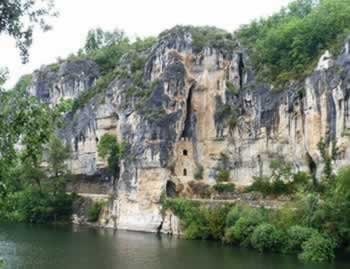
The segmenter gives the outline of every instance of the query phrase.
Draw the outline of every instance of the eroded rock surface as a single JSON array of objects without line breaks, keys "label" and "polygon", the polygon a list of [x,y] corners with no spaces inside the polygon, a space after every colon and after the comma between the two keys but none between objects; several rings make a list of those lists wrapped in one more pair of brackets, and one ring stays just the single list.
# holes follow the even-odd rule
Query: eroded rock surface
[{"label": "eroded rock surface", "polygon": [[[277,159],[290,163],[295,171],[307,171],[318,177],[321,169],[321,158],[317,145],[322,137],[327,144],[338,147],[338,153],[334,162],[336,168],[350,163],[350,122],[349,118],[350,68],[349,42],[347,42],[341,55],[333,56],[328,53],[324,55],[314,73],[302,83],[291,83],[282,91],[276,92],[267,85],[261,85],[255,81],[253,67],[249,65],[249,56],[239,46],[228,55],[215,48],[205,48],[199,53],[193,53],[191,33],[182,31],[165,34],[148,54],[144,70],[144,80],[152,83],[151,96],[140,106],[137,98],[130,98],[127,93],[132,83],[129,79],[115,79],[108,87],[105,92],[94,97],[85,105],[75,112],[66,115],[66,125],[59,133],[71,146],[75,155],[69,163],[73,174],[91,176],[97,184],[107,184],[112,195],[109,213],[104,217],[109,226],[125,229],[155,232],[161,230],[167,233],[179,233],[178,220],[167,214],[162,217],[160,198],[172,181],[182,191],[186,191],[186,185],[193,179],[198,167],[203,167],[203,181],[213,185],[215,176],[221,166],[230,171],[230,180],[237,185],[250,185],[254,176],[269,175],[271,161]],[[35,73],[29,89],[31,93],[54,105],[61,98],[76,98],[81,92],[89,90],[99,74],[97,65],[90,61],[63,63],[55,72],[44,68]],[[122,163],[120,178],[114,187],[106,170],[106,163],[99,158],[96,147],[100,138],[107,132],[117,135],[118,140],[128,143],[127,157]],[[236,117],[229,125],[227,118],[227,110]],[[222,153],[229,158],[222,164]]]}]

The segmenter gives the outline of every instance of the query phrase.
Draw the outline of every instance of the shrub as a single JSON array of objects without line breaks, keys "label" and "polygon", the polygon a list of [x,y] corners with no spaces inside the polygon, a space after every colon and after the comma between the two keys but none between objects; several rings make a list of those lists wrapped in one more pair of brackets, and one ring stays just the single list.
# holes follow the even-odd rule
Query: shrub
[{"label": "shrub", "polygon": [[312,237],[311,236],[317,233],[317,230],[311,228],[295,225],[296,226],[291,226],[287,231],[287,236],[286,249],[284,249],[288,252],[299,253],[302,249],[302,244]]},{"label": "shrub", "polygon": [[246,189],[248,192],[253,191],[261,192],[262,194],[267,195],[271,193],[271,185],[270,181],[268,177],[253,177],[253,183]]},{"label": "shrub", "polygon": [[256,227],[251,237],[251,244],[253,248],[257,249],[262,252],[265,251],[272,250],[270,251],[275,251],[280,249],[283,242],[283,233],[274,226],[274,225],[266,223],[263,223]]},{"label": "shrub", "polygon": [[300,259],[307,262],[327,262],[333,260],[335,256],[334,253],[335,245],[336,247],[334,240],[318,233],[314,233],[309,239],[302,244],[302,252],[299,256]]},{"label": "shrub", "polygon": [[274,210],[270,211],[269,216],[269,222],[279,228],[283,229],[287,229],[291,226],[295,225],[299,221],[297,213],[295,209],[295,205],[292,203],[290,204],[286,204],[281,208],[277,210]]},{"label": "shrub", "polygon": [[164,204],[164,209],[168,209],[172,210],[175,215],[179,217],[184,228],[184,235],[186,239],[213,239],[218,240],[223,238],[225,229],[226,217],[231,207],[225,206],[220,206],[213,208],[208,208],[192,201],[181,198],[177,198],[175,199],[168,199]]},{"label": "shrub", "polygon": [[235,188],[235,185],[232,183],[225,184],[221,183],[218,183],[213,186],[214,190],[220,193],[233,192],[234,192]]},{"label": "shrub", "polygon": [[96,203],[92,203],[92,204],[88,209],[87,215],[88,219],[88,221],[92,222],[96,222],[98,219],[100,215],[102,208],[103,204],[99,202],[94,202]]},{"label": "shrub", "polygon": [[239,93],[239,91],[233,83],[229,81],[226,81],[226,87],[232,95],[238,95]]},{"label": "shrub", "polygon": [[208,209],[206,216],[207,222],[208,222],[208,226],[210,237],[211,238],[215,240],[219,240],[223,238],[224,236],[225,231],[226,217],[230,209],[230,207],[226,206],[218,206],[220,207],[212,208]]},{"label": "shrub", "polygon": [[194,179],[199,180],[203,179],[204,167],[201,165],[197,165],[194,173]]},{"label": "shrub", "polygon": [[195,181],[188,182],[193,194],[202,198],[209,198],[211,193],[210,186],[207,184],[200,182],[196,181]]},{"label": "shrub", "polygon": [[195,222],[193,222],[189,224],[189,225],[184,231],[184,238],[193,240],[196,239],[203,239],[205,240],[209,238],[209,231],[206,227],[199,224]]},{"label": "shrub", "polygon": [[244,245],[245,245],[249,244],[250,240],[250,238],[256,226],[263,222],[266,218],[263,213],[262,210],[258,209],[247,209],[236,222],[232,229],[232,241],[237,243],[239,242]]},{"label": "shrub", "polygon": [[228,228],[225,231],[224,242],[230,244],[237,243],[237,240],[235,236],[235,230],[234,226],[232,226]]},{"label": "shrub", "polygon": [[292,192],[291,189],[291,185],[289,183],[285,183],[284,181],[277,179],[271,183],[271,194],[279,195],[284,194],[290,194]]},{"label": "shrub", "polygon": [[29,186],[22,190],[10,194],[1,201],[0,213],[2,220],[31,223],[49,223],[54,222],[69,221],[72,213],[72,206],[75,195],[69,195],[63,192],[54,193],[50,192],[43,192],[38,189]]},{"label": "shrub", "polygon": [[230,172],[226,170],[222,169],[217,173],[216,178],[217,182],[224,182],[229,180],[230,176]]},{"label": "shrub", "polygon": [[232,207],[228,214],[227,213],[226,222],[226,226],[228,227],[232,227],[237,221],[240,217],[244,209],[240,206],[236,205],[237,206]]}]

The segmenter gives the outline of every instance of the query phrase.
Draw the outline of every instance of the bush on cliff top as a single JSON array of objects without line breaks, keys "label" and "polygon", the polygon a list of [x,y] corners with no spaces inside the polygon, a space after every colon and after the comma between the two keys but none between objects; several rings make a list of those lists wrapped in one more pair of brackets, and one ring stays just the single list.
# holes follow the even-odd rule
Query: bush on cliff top
[{"label": "bush on cliff top", "polygon": [[319,57],[325,50],[340,44],[344,41],[345,35],[349,33],[350,29],[350,5],[348,0],[298,0],[290,3],[287,8],[283,8],[281,11],[266,19],[259,19],[248,25],[242,27],[237,34],[243,45],[249,49],[249,55],[261,81],[276,84],[282,84],[291,79],[301,79],[312,70],[317,62]]}]

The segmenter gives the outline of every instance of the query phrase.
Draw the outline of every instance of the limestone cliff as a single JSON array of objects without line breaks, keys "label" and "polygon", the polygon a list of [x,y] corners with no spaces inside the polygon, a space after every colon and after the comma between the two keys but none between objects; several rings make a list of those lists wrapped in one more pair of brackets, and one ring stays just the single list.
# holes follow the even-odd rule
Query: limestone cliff
[{"label": "limestone cliff", "polygon": [[[134,82],[127,78],[116,77],[102,93],[98,93],[76,111],[65,116],[66,125],[59,133],[72,147],[74,157],[69,164],[73,173],[80,176],[76,191],[111,194],[110,204],[105,213],[102,225],[124,229],[148,231],[154,232],[161,228],[165,231],[176,231],[177,220],[167,214],[163,220],[160,203],[161,194],[174,192],[191,193],[188,183],[193,180],[195,172],[203,166],[203,181],[214,185],[216,173],[223,167],[230,172],[230,180],[237,185],[250,185],[254,176],[269,175],[270,161],[277,159],[283,159],[291,164],[295,171],[305,170],[318,177],[322,165],[317,145],[322,137],[330,146],[335,140],[338,153],[334,162],[336,168],[350,163],[350,113],[350,53],[348,40],[340,56],[333,56],[328,53],[323,56],[314,72],[303,82],[292,82],[282,91],[277,92],[268,85],[261,85],[255,80],[254,67],[249,64],[249,56],[244,49],[237,46],[228,52],[216,47],[204,47],[199,51],[193,48],[193,38],[190,31],[175,29],[160,36],[151,50],[145,52],[147,59],[143,69],[143,79],[151,88],[137,90],[150,92],[147,98],[129,94]],[[55,70],[44,68],[36,72],[29,88],[30,92],[47,102],[55,104],[61,98],[77,98],[81,92],[88,91],[99,76],[98,66],[94,62],[78,60],[64,63]],[[106,163],[97,156],[96,147],[101,136],[107,132],[115,134],[119,140],[128,143],[127,156],[122,163],[120,178],[114,187],[105,169]],[[130,65],[126,57],[124,64],[130,74]],[[227,119],[227,114],[236,115],[231,120]],[[223,163],[222,156],[227,158]],[[92,187],[96,183],[99,187]]]}]

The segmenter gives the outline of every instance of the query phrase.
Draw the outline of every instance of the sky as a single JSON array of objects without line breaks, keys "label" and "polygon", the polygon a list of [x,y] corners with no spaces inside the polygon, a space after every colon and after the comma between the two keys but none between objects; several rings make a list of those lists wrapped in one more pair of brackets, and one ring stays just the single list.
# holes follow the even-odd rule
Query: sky
[{"label": "sky", "polygon": [[84,44],[87,32],[93,28],[100,27],[105,30],[122,29],[132,38],[137,36],[142,37],[157,35],[164,30],[180,24],[198,26],[209,25],[218,27],[232,32],[242,24],[246,24],[256,18],[270,15],[286,5],[291,0],[55,0],[56,8],[60,12],[60,17],[50,20],[53,29],[45,34],[37,30],[34,35],[34,43],[30,50],[30,62],[23,65],[19,56],[19,52],[12,39],[4,35],[0,35],[0,66],[6,66],[10,72],[10,77],[4,87],[11,88],[22,75],[30,73],[44,65],[56,62],[58,57],[63,58],[78,51]]}]

